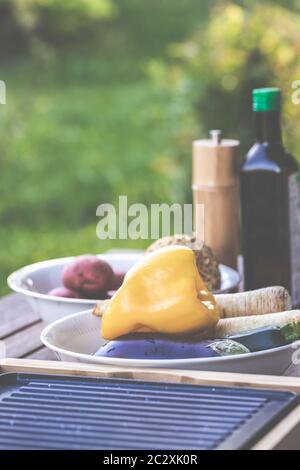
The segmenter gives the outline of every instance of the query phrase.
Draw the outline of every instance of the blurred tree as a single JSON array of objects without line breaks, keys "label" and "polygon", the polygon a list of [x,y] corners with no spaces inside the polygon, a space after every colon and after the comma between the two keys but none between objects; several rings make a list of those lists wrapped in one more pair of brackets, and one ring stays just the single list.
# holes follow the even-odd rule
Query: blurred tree
[{"label": "blurred tree", "polygon": [[[272,5],[277,5],[282,6],[286,8],[291,11],[292,10],[299,11],[300,9],[300,5],[298,0],[266,0],[265,3],[268,3]],[[235,3],[246,8],[252,7],[259,3],[257,0],[238,0],[233,3]]]},{"label": "blurred tree", "polygon": [[5,50],[1,49],[2,54],[11,52],[13,47],[14,52],[19,51],[23,52],[24,48],[31,45],[31,41],[36,39],[49,40],[56,42],[62,39],[74,39],[78,33],[88,27],[92,29],[93,25],[101,20],[109,18],[117,11],[112,0],[4,0],[0,0],[0,35],[5,41],[6,46]]},{"label": "blurred tree", "polygon": [[23,0],[10,0],[10,4],[17,22],[22,27],[27,30],[31,30],[39,27],[39,24],[43,22],[43,17],[47,16],[47,21],[54,24],[57,31],[67,32],[79,29],[87,23],[97,19],[110,16],[113,11],[113,5],[110,0]]},{"label": "blurred tree", "polygon": [[134,0],[113,0],[118,10],[118,17],[115,23],[116,29],[124,29],[129,40],[131,49],[137,50],[144,55],[147,53],[155,53],[161,55],[165,53],[165,47],[172,41],[182,41],[186,36],[196,25],[200,25],[206,22],[209,10],[216,0]]},{"label": "blurred tree", "polygon": [[174,202],[190,200],[191,141],[206,134],[209,128],[222,127],[227,136],[240,138],[245,150],[253,139],[251,119],[251,89],[256,86],[278,85],[284,88],[287,147],[297,154],[300,142],[300,107],[291,103],[292,81],[300,78],[299,64],[300,0],[240,0],[228,2],[211,0],[0,0],[0,35],[1,77],[8,85],[7,105],[1,107],[0,120],[1,137],[0,144],[1,179],[0,190],[0,218],[1,226],[0,275],[28,263],[39,259],[91,251],[103,251],[104,245],[95,238],[95,207],[102,202],[117,202],[118,194],[128,194],[130,202]]},{"label": "blurred tree", "polygon": [[[297,150],[300,146],[300,107],[292,103],[292,82],[300,78],[300,13],[269,2],[241,1],[243,2],[219,2],[211,11],[209,20],[204,28],[200,28],[185,42],[171,45],[168,50],[173,60],[172,65],[164,68],[165,72],[164,83],[170,83],[174,77],[174,68],[178,69],[177,76],[179,81],[189,83],[190,93],[189,98],[194,103],[200,121],[206,131],[211,128],[222,128],[228,136],[241,138],[243,151],[248,147],[252,139],[251,110],[251,91],[253,87],[268,86],[279,86],[283,89],[286,130],[289,136],[288,148]],[[298,3],[285,1],[279,3],[298,9]]]}]

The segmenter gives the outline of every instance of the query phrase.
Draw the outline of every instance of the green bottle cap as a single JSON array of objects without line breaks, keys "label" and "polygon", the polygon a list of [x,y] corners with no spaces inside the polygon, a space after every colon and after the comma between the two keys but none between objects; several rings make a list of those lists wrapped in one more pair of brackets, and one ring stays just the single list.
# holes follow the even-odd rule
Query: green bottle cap
[{"label": "green bottle cap", "polygon": [[262,88],[254,89],[252,93],[252,97],[253,109],[254,112],[275,111],[280,111],[281,95],[281,89],[273,87],[275,88]]}]

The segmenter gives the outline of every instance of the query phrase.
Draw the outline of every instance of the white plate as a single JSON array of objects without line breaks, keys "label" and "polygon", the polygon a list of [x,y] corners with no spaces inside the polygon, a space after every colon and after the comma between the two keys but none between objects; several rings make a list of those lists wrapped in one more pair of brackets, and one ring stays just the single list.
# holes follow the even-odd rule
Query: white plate
[{"label": "white plate", "polygon": [[[26,296],[33,309],[46,323],[50,323],[56,320],[92,307],[95,305],[95,300],[85,299],[60,298],[55,296],[51,296],[47,294],[53,288],[61,286],[61,274],[64,266],[72,261],[74,257],[62,258],[44,261],[29,265],[16,271],[9,276],[7,282],[11,289]],[[121,251],[111,252],[99,255],[99,257],[109,263],[115,271],[126,272],[143,256],[143,252],[133,250],[127,252]],[[239,274],[231,268],[220,264],[221,280],[221,288],[219,292],[227,292],[237,286],[240,280]]]},{"label": "white plate", "polygon": [[214,358],[203,358],[152,360],[143,360],[116,358],[98,357],[92,355],[106,342],[100,336],[101,318],[93,316],[90,309],[59,320],[45,328],[41,335],[41,340],[43,344],[55,352],[57,356],[60,360],[102,364],[127,367],[148,367],[203,370],[212,371],[281,375],[285,372],[290,365],[292,355],[295,350],[289,345],[284,346],[260,352],[231,356],[226,356]]}]

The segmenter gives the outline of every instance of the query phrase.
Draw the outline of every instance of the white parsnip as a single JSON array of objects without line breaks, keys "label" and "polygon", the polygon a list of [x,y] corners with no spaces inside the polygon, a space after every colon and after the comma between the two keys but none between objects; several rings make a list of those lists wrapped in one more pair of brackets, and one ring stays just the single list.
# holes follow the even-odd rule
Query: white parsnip
[{"label": "white parsnip", "polygon": [[107,299],[105,300],[101,300],[97,302],[92,312],[95,316],[101,317],[107,308],[109,304],[110,300],[111,299]]},{"label": "white parsnip", "polygon": [[289,293],[284,287],[278,286],[273,286],[246,292],[230,294],[219,294],[214,296],[220,309],[220,317],[225,318],[238,317],[256,315],[267,314],[271,312],[282,312],[291,309],[291,299]]},{"label": "white parsnip", "polygon": [[[291,309],[291,299],[289,293],[284,287],[278,286],[269,287],[240,293],[226,294],[218,294],[214,296],[220,309],[220,318],[242,317],[246,316],[267,314],[271,312],[282,312]],[[97,316],[102,316],[107,307],[110,300],[106,300],[98,301],[96,306],[93,311],[93,314]]]},{"label": "white parsnip", "polygon": [[242,317],[228,318],[220,319],[212,333],[212,337],[223,338],[226,336],[237,334],[259,328],[266,327],[283,327],[289,324],[293,324],[300,323],[300,310],[291,310],[289,311],[279,312],[260,315],[255,315]]}]

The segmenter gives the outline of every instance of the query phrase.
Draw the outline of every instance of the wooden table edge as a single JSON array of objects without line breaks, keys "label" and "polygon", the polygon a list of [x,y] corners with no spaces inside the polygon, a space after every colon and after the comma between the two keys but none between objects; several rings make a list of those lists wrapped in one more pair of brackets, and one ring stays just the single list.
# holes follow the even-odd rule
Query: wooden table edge
[{"label": "wooden table edge", "polygon": [[222,372],[216,372],[192,370],[149,368],[129,368],[78,362],[71,362],[24,359],[15,359],[5,358],[0,361],[0,372],[15,372],[42,373],[76,375],[103,377],[117,377],[148,380],[156,380],[215,385],[239,386],[252,388],[264,388],[278,390],[288,390],[300,394],[300,377],[263,375]]}]

